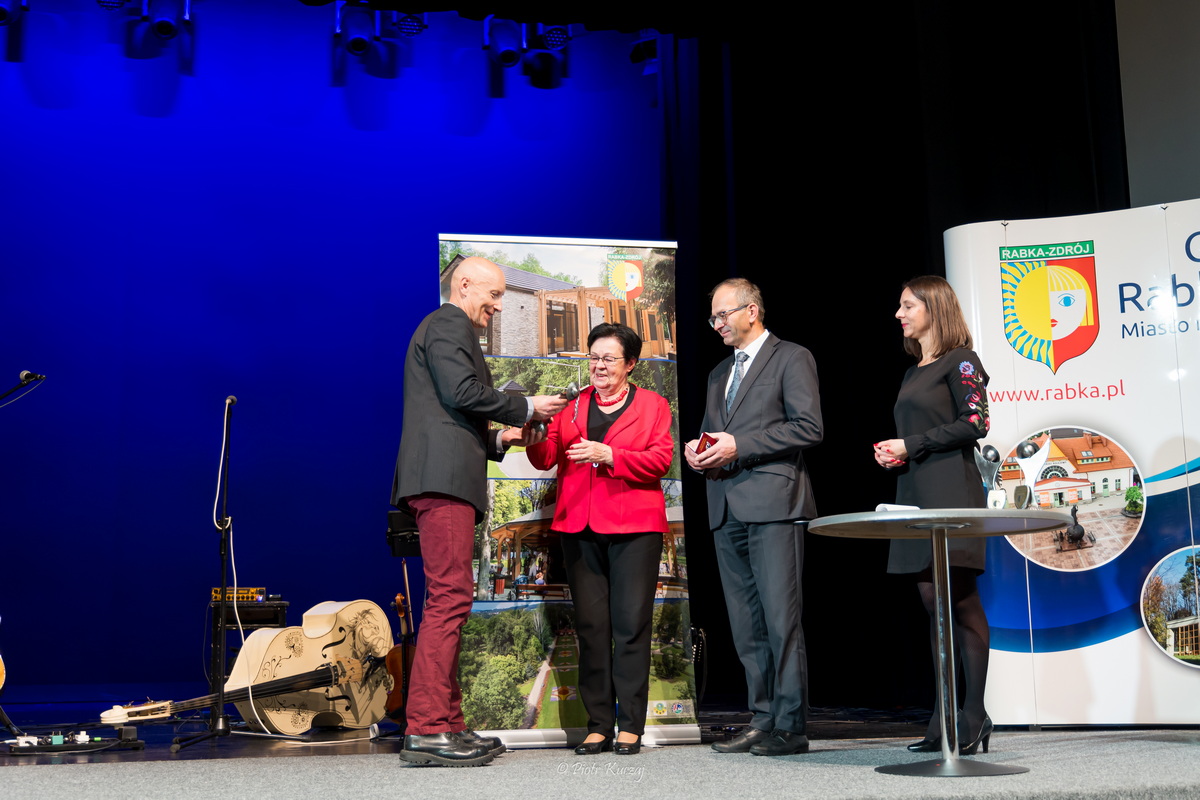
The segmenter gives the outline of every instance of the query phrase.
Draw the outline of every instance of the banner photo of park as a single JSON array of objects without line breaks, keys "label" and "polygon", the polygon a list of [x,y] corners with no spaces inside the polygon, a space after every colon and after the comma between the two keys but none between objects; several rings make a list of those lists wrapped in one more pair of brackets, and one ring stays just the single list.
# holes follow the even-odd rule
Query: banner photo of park
[{"label": "banner photo of park", "polygon": [[[581,388],[589,384],[587,335],[595,325],[605,322],[627,324],[644,340],[641,356],[630,377],[631,383],[662,395],[670,404],[675,451],[670,470],[662,481],[670,532],[664,535],[655,593],[651,672],[646,741],[699,742],[681,495],[675,319],[675,243],[442,235],[438,246],[442,300],[446,300],[452,269],[466,257],[483,256],[500,266],[507,284],[502,308],[479,338],[496,389],[518,396],[561,393],[572,383]],[[504,731],[509,745],[565,745],[568,729],[584,729],[588,718],[578,694],[578,652],[573,609],[558,534],[550,529],[558,497],[555,470],[536,470],[521,447],[513,447],[500,462],[489,462],[488,500],[483,521],[477,526],[474,562],[476,600],[464,631],[459,671],[467,726],[477,730]]]}]

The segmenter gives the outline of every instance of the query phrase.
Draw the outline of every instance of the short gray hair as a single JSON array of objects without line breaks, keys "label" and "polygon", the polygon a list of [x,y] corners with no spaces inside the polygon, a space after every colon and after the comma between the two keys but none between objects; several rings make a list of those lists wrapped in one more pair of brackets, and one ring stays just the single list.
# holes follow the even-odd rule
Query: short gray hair
[{"label": "short gray hair", "polygon": [[760,289],[752,282],[744,278],[737,277],[724,280],[715,287],[709,295],[710,299],[723,288],[732,288],[735,292],[738,306],[753,304],[758,305],[760,321],[765,319],[765,309]]}]

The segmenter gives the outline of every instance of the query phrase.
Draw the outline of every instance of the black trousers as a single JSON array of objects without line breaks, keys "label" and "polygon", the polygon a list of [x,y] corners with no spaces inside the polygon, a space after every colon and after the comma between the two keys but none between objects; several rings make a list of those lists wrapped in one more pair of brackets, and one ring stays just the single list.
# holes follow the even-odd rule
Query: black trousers
[{"label": "black trousers", "polygon": [[[648,696],[654,595],[663,544],[662,533],[597,534],[587,530],[579,534],[561,534],[566,569],[576,616],[576,629],[580,647],[579,670],[579,694],[589,717],[588,732],[611,736],[616,721],[621,731],[641,735],[644,731]],[[620,712],[614,714],[614,701]]]}]

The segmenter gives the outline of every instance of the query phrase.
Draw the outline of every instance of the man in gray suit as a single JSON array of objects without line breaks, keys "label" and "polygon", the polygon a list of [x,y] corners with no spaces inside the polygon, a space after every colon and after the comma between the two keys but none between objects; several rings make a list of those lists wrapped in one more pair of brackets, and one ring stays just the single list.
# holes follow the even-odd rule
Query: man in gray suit
[{"label": "man in gray suit", "polygon": [[[427,595],[410,682],[406,709],[408,724],[401,759],[412,763],[471,766],[489,763],[505,746],[495,737],[480,737],[465,727],[457,676],[461,631],[472,606],[474,527],[482,520],[486,503],[486,459],[500,460],[508,446],[532,444],[542,438],[525,423],[546,419],[563,409],[568,401],[557,396],[513,397],[493,389],[476,330],[486,328],[493,315],[500,312],[506,285],[501,269],[483,258],[463,259],[451,276],[449,301],[423,319],[410,341],[405,361],[403,432],[393,485],[392,504],[413,513],[419,529]],[[489,419],[517,427],[490,432]]]},{"label": "man in gray suit", "polygon": [[801,450],[820,442],[823,434],[815,363],[808,349],[781,340],[765,329],[762,294],[754,284],[741,278],[724,281],[713,290],[711,325],[736,352],[710,373],[706,411],[702,427],[708,447],[693,439],[684,450],[688,465],[706,475],[709,517],[737,653],[746,671],[751,725],[732,740],[713,744],[713,750],[771,756],[807,752],[807,662],[801,622],[804,521],[817,514]]}]

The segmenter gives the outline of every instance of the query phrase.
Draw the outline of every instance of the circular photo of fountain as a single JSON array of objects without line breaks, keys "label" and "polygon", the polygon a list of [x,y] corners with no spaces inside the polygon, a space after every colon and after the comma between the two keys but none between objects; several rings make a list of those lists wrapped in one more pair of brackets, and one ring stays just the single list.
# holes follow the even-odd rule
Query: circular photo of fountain
[{"label": "circular photo of fountain", "polygon": [[1119,556],[1135,538],[1141,526],[1145,504],[1140,470],[1126,450],[1104,433],[1081,427],[1057,427],[1033,433],[1014,445],[1000,463],[996,483],[1005,491],[1007,508],[1037,508],[1071,513],[1073,524],[1057,531],[1007,536],[1009,543],[1027,559],[1052,570],[1071,571],[1094,569]]},{"label": "circular photo of fountain", "polygon": [[1144,627],[1150,637],[1165,654],[1190,667],[1200,668],[1200,583],[1197,579],[1200,548],[1188,547],[1177,550],[1161,560],[1149,574],[1144,584],[1141,597],[1142,618]]}]

